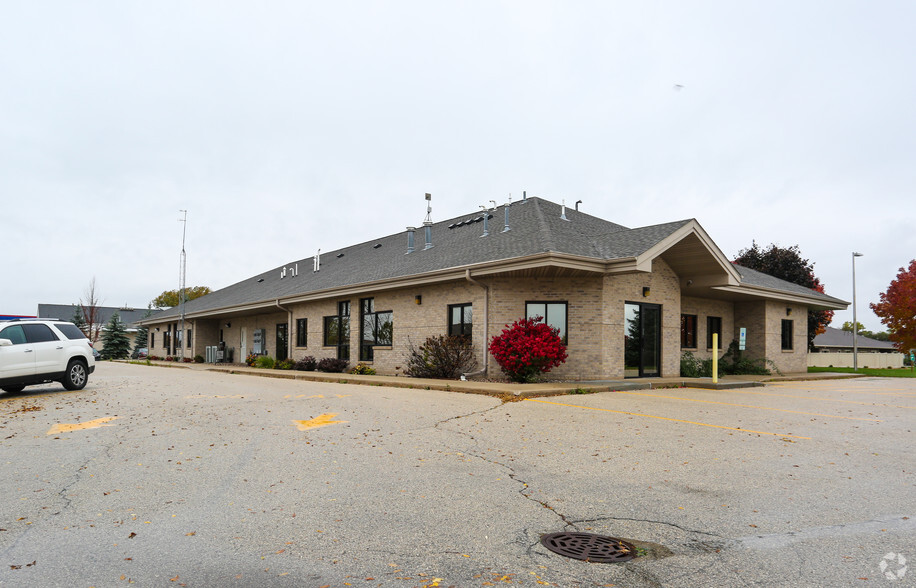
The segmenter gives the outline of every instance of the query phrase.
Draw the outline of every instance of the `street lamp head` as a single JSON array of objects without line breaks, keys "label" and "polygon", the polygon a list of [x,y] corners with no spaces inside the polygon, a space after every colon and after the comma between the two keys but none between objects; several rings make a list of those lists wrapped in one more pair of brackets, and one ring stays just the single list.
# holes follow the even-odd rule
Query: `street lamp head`
[{"label": "street lamp head", "polygon": [[863,255],[863,254],[858,252],[854,252],[852,253],[853,257],[862,257]]}]

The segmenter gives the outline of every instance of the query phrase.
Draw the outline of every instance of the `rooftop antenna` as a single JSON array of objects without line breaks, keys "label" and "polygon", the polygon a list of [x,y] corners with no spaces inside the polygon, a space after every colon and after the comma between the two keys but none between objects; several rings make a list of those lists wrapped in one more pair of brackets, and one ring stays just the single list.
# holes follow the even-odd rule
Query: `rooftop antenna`
[{"label": "rooftop antenna", "polygon": [[431,216],[431,193],[425,193],[425,198],[428,203],[427,208],[427,215],[424,221],[425,235],[425,243],[424,250],[426,250],[433,247],[431,240],[431,227],[433,223]]},{"label": "rooftop antenna", "polygon": [[[183,218],[177,220],[183,223],[183,227],[182,246],[180,259],[179,298],[180,328],[179,335],[183,334],[185,329],[185,305],[186,273],[186,252],[185,248],[187,216],[187,210],[180,210],[183,214]],[[184,347],[183,336],[179,336],[177,341],[179,349],[179,356],[183,361],[184,357]]]},{"label": "rooftop antenna", "polygon": [[565,199],[562,200],[561,215],[561,220],[569,221],[567,220],[569,220],[566,216]]},{"label": "rooftop antenna", "polygon": [[575,204],[575,209],[578,213],[579,209],[579,204],[583,202],[581,199],[579,200],[577,200]]}]

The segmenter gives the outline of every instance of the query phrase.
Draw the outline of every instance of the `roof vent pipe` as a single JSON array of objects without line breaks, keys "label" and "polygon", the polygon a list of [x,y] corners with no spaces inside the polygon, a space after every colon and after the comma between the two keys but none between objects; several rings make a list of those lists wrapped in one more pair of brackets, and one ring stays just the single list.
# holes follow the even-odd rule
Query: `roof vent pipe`
[{"label": "roof vent pipe", "polygon": [[407,250],[407,254],[413,252],[415,247],[415,233],[416,227],[407,227],[407,235],[408,239]]},{"label": "roof vent pipe", "polygon": [[575,209],[578,213],[579,209],[579,204],[583,202],[581,199],[579,200],[577,200],[575,204]]},{"label": "roof vent pipe", "polygon": [[523,197],[522,202],[526,202],[527,200],[526,191],[523,191]]},{"label": "roof vent pipe", "polygon": [[483,233],[480,237],[484,237],[488,236],[488,222],[489,212],[486,207],[481,205],[480,207],[483,212],[483,220],[484,224]]},{"label": "roof vent pipe", "polygon": [[509,199],[504,208],[504,227],[502,232],[507,232],[511,230],[509,226],[509,208],[511,205],[511,195]]},{"label": "roof vent pipe", "polygon": [[319,248],[313,260],[313,272],[318,272],[320,269],[320,250]]},{"label": "roof vent pipe", "polygon": [[566,216],[565,199],[562,200],[561,215],[561,220],[569,221],[569,220]]},{"label": "roof vent pipe", "polygon": [[424,251],[433,247],[431,240],[431,228],[433,222],[429,221],[424,222],[425,232],[425,242]]}]

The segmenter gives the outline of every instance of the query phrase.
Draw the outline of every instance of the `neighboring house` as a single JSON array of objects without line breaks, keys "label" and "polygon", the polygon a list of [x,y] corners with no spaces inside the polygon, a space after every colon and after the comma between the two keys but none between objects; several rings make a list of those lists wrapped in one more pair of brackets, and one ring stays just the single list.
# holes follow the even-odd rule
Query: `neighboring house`
[{"label": "neighboring house", "polygon": [[[419,345],[430,335],[456,333],[469,334],[483,368],[499,377],[499,368],[486,351],[487,342],[508,324],[525,316],[540,316],[557,328],[568,345],[568,361],[548,374],[551,378],[577,380],[616,379],[626,377],[677,376],[683,350],[704,359],[712,356],[712,332],[719,333],[719,355],[746,327],[746,354],[771,359],[784,373],[807,370],[807,309],[846,309],[845,301],[731,263],[695,219],[632,229],[535,197],[488,210],[469,214],[307,258],[295,260],[187,303],[185,309],[186,348],[184,355],[204,355],[206,347],[224,343],[241,362],[248,353],[266,353],[276,358],[337,357],[370,364],[381,374],[401,373],[411,344]],[[150,327],[149,349],[152,355],[178,355],[179,308],[170,308],[140,322]]]},{"label": "neighboring house", "polygon": [[[808,355],[808,365],[812,367],[853,367],[853,359],[854,341],[852,332],[826,326],[825,332],[816,336],[813,341],[814,352]],[[872,339],[858,334],[855,338],[855,346],[857,350],[857,367],[885,368],[889,367],[898,368],[904,365],[904,354],[896,350],[891,342]]]},{"label": "neighboring house", "polygon": [[[114,313],[118,312],[133,346],[133,339],[138,329],[138,323],[149,311],[145,309],[106,307],[97,307],[98,317],[98,324],[93,326],[93,333],[98,325],[100,335],[97,341],[93,341],[93,347],[100,352],[103,348],[101,334]],[[38,305],[38,318],[55,318],[67,321],[71,321],[80,307],[79,305],[69,304],[39,304]]]}]

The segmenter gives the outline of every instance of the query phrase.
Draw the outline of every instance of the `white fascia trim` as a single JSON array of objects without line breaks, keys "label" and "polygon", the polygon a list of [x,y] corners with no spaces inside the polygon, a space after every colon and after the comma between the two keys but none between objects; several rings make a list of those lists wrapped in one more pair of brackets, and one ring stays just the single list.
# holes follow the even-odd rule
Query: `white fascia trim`
[{"label": "white fascia trim", "polygon": [[737,286],[722,286],[712,287],[713,290],[749,295],[771,300],[776,300],[797,303],[809,306],[816,306],[824,309],[835,310],[846,310],[850,303],[845,301],[839,300],[835,303],[813,296],[807,296],[803,294],[789,292],[756,286],[744,284]]}]

